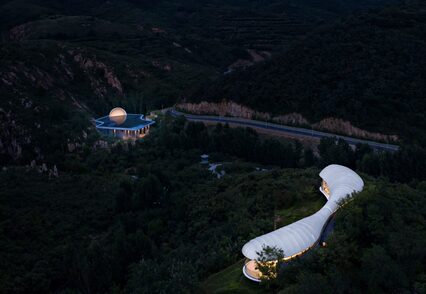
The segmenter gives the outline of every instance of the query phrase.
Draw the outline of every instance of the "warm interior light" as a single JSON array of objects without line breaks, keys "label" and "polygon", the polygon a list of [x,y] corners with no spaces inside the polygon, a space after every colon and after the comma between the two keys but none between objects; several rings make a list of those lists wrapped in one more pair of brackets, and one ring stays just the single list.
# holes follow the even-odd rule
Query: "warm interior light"
[{"label": "warm interior light", "polygon": [[322,189],[324,193],[327,193],[325,194],[330,195],[330,191],[328,186],[326,182],[323,180],[321,186]]},{"label": "warm interior light", "polygon": [[114,122],[118,125],[120,125],[124,123],[126,121],[127,115],[126,111],[123,108],[117,107],[115,108],[114,108],[110,111],[109,116],[110,120]]},{"label": "warm interior light", "polygon": [[247,274],[256,279],[260,279],[260,278],[262,274],[257,267],[257,264],[255,260],[247,260],[246,264],[245,262],[245,267]]}]

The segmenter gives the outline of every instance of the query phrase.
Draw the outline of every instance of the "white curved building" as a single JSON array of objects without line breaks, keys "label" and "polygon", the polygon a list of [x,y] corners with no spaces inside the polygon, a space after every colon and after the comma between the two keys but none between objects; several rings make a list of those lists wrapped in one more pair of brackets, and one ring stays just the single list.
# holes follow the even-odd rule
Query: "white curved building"
[{"label": "white curved building", "polygon": [[364,184],[363,180],[355,172],[348,168],[340,165],[333,164],[326,167],[319,174],[323,181],[320,190],[328,200],[324,206],[317,212],[312,215],[286,226],[251,240],[243,246],[242,253],[249,261],[244,264],[243,271],[244,275],[248,278],[254,281],[260,281],[260,273],[256,268],[256,261],[259,257],[257,253],[262,251],[265,246],[274,247],[282,249],[285,255],[285,260],[291,259],[305,252],[315,245],[321,236],[324,227],[329,219],[339,207],[339,202],[353,193],[362,191]]}]

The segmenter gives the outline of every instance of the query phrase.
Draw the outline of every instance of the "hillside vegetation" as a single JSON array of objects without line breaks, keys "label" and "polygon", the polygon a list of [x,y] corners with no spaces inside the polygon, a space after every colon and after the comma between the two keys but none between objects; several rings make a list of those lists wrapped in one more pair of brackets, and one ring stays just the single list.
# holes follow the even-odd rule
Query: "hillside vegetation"
[{"label": "hillside vegetation", "polygon": [[[0,0],[0,293],[88,293],[238,293],[257,292],[314,293],[323,292],[360,293],[423,293],[426,289],[426,150],[416,142],[425,145],[425,6],[384,8],[397,0],[176,0]],[[253,129],[190,122],[160,112],[148,136],[134,142],[99,136],[92,119],[105,114],[114,106],[122,106],[130,113],[172,106],[177,101],[183,101],[189,92],[193,101],[231,99],[268,117],[293,112],[287,119],[298,118],[307,125],[328,116],[344,119],[373,132],[396,133],[402,139],[400,151],[394,153],[376,152],[367,145],[349,146],[344,140],[322,139],[314,151],[295,140],[258,135]],[[365,182],[365,189],[337,213],[335,229],[324,248],[316,248],[280,271],[276,280],[258,285],[242,279],[241,248],[247,241],[312,213],[326,201],[318,190],[321,180],[317,173],[328,164],[340,164],[356,170]],[[209,161],[217,164],[215,173],[200,163],[200,154],[210,154]]]},{"label": "hillside vegetation", "polygon": [[131,293],[165,293],[196,292],[199,283],[204,277],[240,260],[240,248],[246,240],[273,228],[274,207],[285,209],[300,201],[311,201],[322,196],[313,192],[318,185],[317,170],[289,170],[261,171],[256,167],[264,167],[259,163],[242,162],[229,154],[236,152],[235,143],[244,148],[242,143],[251,137],[242,130],[229,129],[214,136],[235,137],[234,141],[212,157],[225,163],[226,176],[219,179],[199,163],[203,142],[213,140],[213,134],[209,135],[202,128],[196,138],[192,133],[199,125],[168,120],[152,131],[146,141],[134,144],[118,144],[114,147],[69,155],[58,166],[60,176],[54,176],[37,168],[7,168],[0,171],[0,260],[0,293],[51,293],[55,292],[110,293],[125,291]]},{"label": "hillside vegetation", "polygon": [[344,19],[333,25],[322,27],[308,35],[281,55],[265,63],[220,79],[217,83],[210,84],[192,95],[191,101],[214,101],[231,100],[256,110],[279,115],[290,113],[300,113],[312,123],[331,117],[349,121],[357,127],[386,134],[396,134],[405,139],[425,145],[426,112],[426,48],[425,44],[426,20],[426,11],[423,3],[413,6],[402,6],[378,10]]},{"label": "hillside vegetation", "polygon": [[424,183],[415,190],[406,186],[394,185],[381,181],[368,182],[364,190],[356,199],[339,211],[336,218],[336,227],[326,246],[310,253],[283,270],[278,279],[278,288],[286,293],[318,293],[318,288],[325,293],[361,293],[368,289],[368,293],[398,293],[409,292],[424,293],[426,289],[426,283],[424,267],[426,256],[424,249],[426,238],[426,227],[424,210],[426,196]]},{"label": "hillside vegetation", "polygon": [[0,4],[0,89],[1,93],[0,106],[0,155],[4,162],[29,163],[34,160],[48,162],[47,157],[55,150],[66,151],[71,143],[75,146],[84,146],[87,137],[92,138],[93,128],[89,119],[107,114],[110,108],[120,105],[130,112],[138,112],[145,107],[149,110],[171,106],[188,91],[194,91],[206,80],[211,81],[221,76],[224,71],[250,65],[264,60],[281,51],[313,29],[314,24],[327,22],[352,12],[392,3],[393,1],[337,1],[332,5],[320,5],[315,1],[219,1],[102,1],[2,0]]},{"label": "hillside vegetation", "polygon": [[[290,151],[283,156],[282,148],[290,150],[290,141],[285,144],[270,140],[261,145],[253,131],[218,127],[207,129],[201,125],[180,120],[164,119],[145,141],[68,155],[58,166],[59,175],[53,175],[38,168],[9,167],[0,171],[0,293],[199,293],[203,291],[246,291],[252,288],[247,280],[241,280],[241,248],[248,240],[274,229],[274,221],[279,226],[314,212],[326,199],[317,189],[320,184],[319,169],[306,159],[294,162]],[[424,289],[425,257],[425,182],[416,181],[409,184],[392,184],[384,179],[378,180],[362,174],[367,188],[339,212],[336,229],[326,247],[316,251],[287,268],[267,292],[284,289],[311,293],[319,285],[331,291],[337,286],[357,292],[368,287],[379,293],[394,288],[401,291],[420,292]],[[210,160],[224,164],[225,175],[220,179],[199,163],[200,155],[207,150],[212,151]],[[272,156],[255,158],[256,162],[244,162],[238,154],[249,156],[247,145],[270,149]],[[350,147],[341,147],[347,151],[329,148],[331,159],[324,154],[323,159],[348,165]],[[260,164],[273,158],[283,166]],[[208,277],[227,268],[226,272]],[[318,166],[329,163],[317,162]],[[218,279],[224,273],[226,278]]]}]

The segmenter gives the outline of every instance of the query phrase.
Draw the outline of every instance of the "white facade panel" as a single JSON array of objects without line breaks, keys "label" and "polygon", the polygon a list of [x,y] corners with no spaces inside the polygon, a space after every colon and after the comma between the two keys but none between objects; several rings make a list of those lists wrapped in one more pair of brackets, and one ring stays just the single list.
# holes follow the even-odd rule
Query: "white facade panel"
[{"label": "white facade panel", "polygon": [[260,253],[265,246],[276,247],[282,249],[286,257],[290,257],[301,253],[307,250],[314,245],[320,237],[324,226],[329,218],[339,207],[338,202],[342,199],[353,193],[362,191],[364,184],[363,180],[355,172],[348,168],[340,165],[329,165],[320,172],[320,176],[328,185],[330,192],[327,203],[317,212],[312,215],[286,226],[251,240],[243,246],[242,251],[243,255],[248,258],[253,260],[257,260],[259,251]]}]

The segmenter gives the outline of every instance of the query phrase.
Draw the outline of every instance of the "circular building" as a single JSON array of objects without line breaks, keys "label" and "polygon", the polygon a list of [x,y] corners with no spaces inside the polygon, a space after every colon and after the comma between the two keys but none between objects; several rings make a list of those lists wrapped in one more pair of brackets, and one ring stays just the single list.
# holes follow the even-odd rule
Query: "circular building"
[{"label": "circular building", "polygon": [[146,118],[141,114],[128,114],[124,109],[120,107],[116,107],[110,111],[109,115],[99,118],[95,120],[96,124],[96,128],[103,134],[112,136],[124,139],[139,139],[145,137],[149,132],[150,126],[155,123],[153,120]]}]

